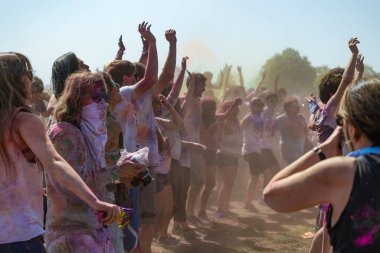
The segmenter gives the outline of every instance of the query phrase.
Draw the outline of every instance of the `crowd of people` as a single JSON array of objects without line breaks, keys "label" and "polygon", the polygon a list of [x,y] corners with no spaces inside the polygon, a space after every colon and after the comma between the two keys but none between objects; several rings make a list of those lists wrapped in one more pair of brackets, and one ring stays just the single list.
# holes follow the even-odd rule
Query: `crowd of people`
[{"label": "crowd of people", "polygon": [[[221,73],[217,84],[213,84],[211,72],[198,73],[187,71],[188,57],[183,57],[176,74],[177,40],[175,29],[164,32],[170,47],[163,69],[159,74],[156,41],[148,23],[144,22],[138,26],[143,48],[139,61],[123,60],[125,49],[121,36],[118,43],[119,49],[114,60],[106,64],[103,72],[92,73],[87,64],[71,52],[62,55],[53,63],[51,80],[52,94],[45,92],[42,80],[35,76],[29,59],[21,53],[0,53],[0,198],[2,202],[0,209],[0,252],[47,252],[52,253],[75,252],[150,252],[153,241],[164,246],[179,243],[172,235],[192,235],[193,229],[201,224],[203,220],[222,219],[231,215],[231,198],[239,167],[245,162],[250,176],[244,195],[244,208],[253,212],[258,211],[252,202],[261,176],[264,183],[264,201],[278,212],[287,212],[320,205],[316,226],[318,230],[311,246],[310,252],[330,252],[332,244],[334,252],[373,252],[380,249],[378,183],[380,116],[378,110],[380,91],[380,81],[374,78],[363,79],[364,63],[357,47],[359,41],[355,38],[348,43],[352,54],[346,69],[335,68],[329,71],[319,84],[319,98],[308,96],[310,111],[300,106],[300,94],[288,96],[285,87],[281,87],[281,77],[276,77],[273,90],[264,88],[265,70],[256,89],[246,90],[241,67],[238,67],[239,85],[230,84],[231,67],[227,65]],[[210,197],[216,186],[217,175],[221,175],[216,212],[210,212]],[[40,117],[49,118],[45,125]],[[311,140],[314,133],[319,141]],[[173,229],[168,231],[172,219]]]}]

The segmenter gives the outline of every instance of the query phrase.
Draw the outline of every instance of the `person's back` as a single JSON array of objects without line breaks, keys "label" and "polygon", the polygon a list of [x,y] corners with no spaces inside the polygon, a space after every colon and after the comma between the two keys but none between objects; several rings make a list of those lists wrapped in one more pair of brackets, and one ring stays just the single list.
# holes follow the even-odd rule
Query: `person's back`
[{"label": "person's back", "polygon": [[6,163],[0,158],[0,198],[2,202],[0,206],[0,223],[2,227],[0,231],[0,244],[22,241],[26,241],[43,234],[43,215],[42,195],[43,197],[42,186],[43,172],[37,165],[33,153],[28,149],[21,150],[20,146],[15,139],[15,133],[4,134],[3,140],[6,144],[10,162],[14,167],[12,169],[15,174],[15,179],[13,183],[9,175],[7,175]]},{"label": "person's back", "polygon": [[330,237],[330,242],[334,248],[334,253],[346,252],[344,253],[365,252],[380,252],[380,236],[379,232],[380,228],[379,224],[380,210],[380,169],[380,156],[365,155],[357,158],[353,185],[349,200],[342,213],[335,225],[331,228],[331,216],[333,211],[332,207],[327,215],[327,226]]}]

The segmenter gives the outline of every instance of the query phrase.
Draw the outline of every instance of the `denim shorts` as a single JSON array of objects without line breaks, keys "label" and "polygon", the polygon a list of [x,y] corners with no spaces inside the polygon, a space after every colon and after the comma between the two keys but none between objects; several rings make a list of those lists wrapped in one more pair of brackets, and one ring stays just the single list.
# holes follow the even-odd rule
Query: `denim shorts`
[{"label": "denim shorts", "polygon": [[42,235],[31,239],[27,241],[16,242],[4,244],[0,244],[0,253],[46,253],[46,250],[44,246],[43,239]]}]

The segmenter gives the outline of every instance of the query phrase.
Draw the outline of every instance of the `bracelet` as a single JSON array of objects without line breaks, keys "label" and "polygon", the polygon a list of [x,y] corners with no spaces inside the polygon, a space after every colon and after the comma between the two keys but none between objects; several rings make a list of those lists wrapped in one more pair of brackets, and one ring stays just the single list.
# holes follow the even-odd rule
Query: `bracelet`
[{"label": "bracelet", "polygon": [[321,147],[316,146],[318,147],[314,147],[313,149],[314,153],[316,153],[318,156],[320,160],[325,160],[327,158],[325,154],[324,154],[320,148]]}]

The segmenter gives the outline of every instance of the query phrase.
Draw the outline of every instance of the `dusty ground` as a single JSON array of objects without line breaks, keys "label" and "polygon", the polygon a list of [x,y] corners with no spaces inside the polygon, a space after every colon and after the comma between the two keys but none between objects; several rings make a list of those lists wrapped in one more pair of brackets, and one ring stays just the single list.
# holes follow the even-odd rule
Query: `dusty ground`
[{"label": "dusty ground", "polygon": [[307,252],[312,239],[305,239],[300,236],[308,232],[314,232],[313,227],[316,213],[316,209],[312,209],[290,214],[280,214],[275,212],[268,208],[258,196],[253,203],[258,210],[254,212],[245,210],[241,201],[232,202],[232,213],[228,218],[222,219],[214,219],[215,205],[215,193],[211,200],[212,204],[208,213],[211,222],[204,221],[200,227],[194,229],[195,236],[174,236],[180,241],[178,245],[168,246],[163,246],[157,243],[153,243],[153,253],[188,253],[192,252],[201,253],[217,253],[275,252],[288,253]]}]

